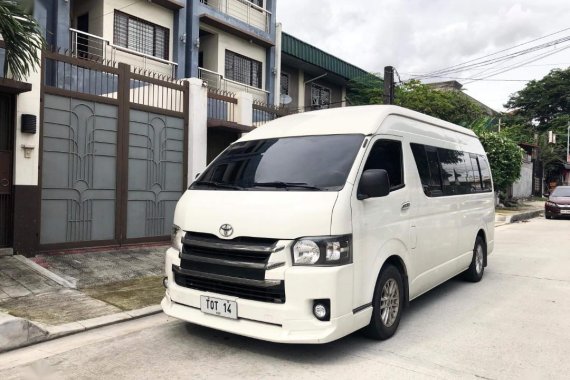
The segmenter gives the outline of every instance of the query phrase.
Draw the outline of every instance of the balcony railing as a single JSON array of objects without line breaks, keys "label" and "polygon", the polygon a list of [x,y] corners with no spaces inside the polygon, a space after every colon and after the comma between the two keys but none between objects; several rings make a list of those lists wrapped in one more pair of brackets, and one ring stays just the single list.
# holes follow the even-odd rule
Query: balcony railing
[{"label": "balcony railing", "polygon": [[254,4],[250,1],[246,0],[200,0],[202,3],[240,20],[252,26],[269,33],[269,29],[271,17],[271,13],[265,9]]},{"label": "balcony railing", "polygon": [[269,92],[261,89],[224,78],[221,74],[203,68],[199,68],[199,78],[206,82],[209,87],[233,93],[245,92],[252,94],[254,100],[257,101],[267,103]]},{"label": "balcony railing", "polygon": [[74,29],[70,27],[71,37],[71,52],[74,57],[102,61],[111,61],[127,63],[135,67],[169,76],[175,78],[177,63],[159,58],[130,49],[112,44],[110,41],[98,36]]}]

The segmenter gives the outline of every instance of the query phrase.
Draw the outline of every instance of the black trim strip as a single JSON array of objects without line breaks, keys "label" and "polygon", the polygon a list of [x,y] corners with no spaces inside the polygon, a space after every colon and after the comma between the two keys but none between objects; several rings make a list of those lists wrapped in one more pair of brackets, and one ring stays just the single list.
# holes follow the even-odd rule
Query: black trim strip
[{"label": "black trim strip", "polygon": [[244,285],[257,287],[262,288],[269,288],[276,287],[282,284],[282,280],[258,280],[233,277],[223,275],[219,275],[210,273],[205,273],[181,268],[175,265],[172,265],[173,272],[186,276],[190,276],[212,280],[225,282],[235,284],[240,284]]},{"label": "black trim strip", "polygon": [[365,304],[358,307],[354,309],[353,310],[353,314],[355,314],[367,308],[372,306],[372,302]]}]

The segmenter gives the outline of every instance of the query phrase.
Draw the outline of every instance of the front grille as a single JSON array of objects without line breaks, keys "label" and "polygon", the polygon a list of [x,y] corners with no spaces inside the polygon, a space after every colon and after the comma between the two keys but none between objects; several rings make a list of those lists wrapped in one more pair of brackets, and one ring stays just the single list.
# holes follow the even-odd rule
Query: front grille
[{"label": "front grille", "polygon": [[173,266],[177,285],[204,291],[209,291],[258,301],[283,303],[285,300],[284,285],[282,281],[265,281],[265,274],[271,253],[284,249],[277,246],[277,240],[245,237],[241,237],[230,240],[223,240],[213,235],[191,232],[187,232],[183,240],[183,248],[180,254],[181,262],[180,267]]},{"label": "front grille", "polygon": [[230,278],[223,278],[211,275],[207,276],[193,271],[187,271],[176,266],[173,267],[174,278],[177,285],[197,290],[217,293],[247,299],[264,302],[281,303],[285,303],[285,290],[283,281],[258,281],[254,280],[248,283]]}]

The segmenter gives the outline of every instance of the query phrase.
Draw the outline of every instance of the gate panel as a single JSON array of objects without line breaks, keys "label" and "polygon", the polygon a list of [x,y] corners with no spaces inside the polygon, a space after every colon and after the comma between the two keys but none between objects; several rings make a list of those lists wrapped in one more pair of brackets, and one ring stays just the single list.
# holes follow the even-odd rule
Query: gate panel
[{"label": "gate panel", "polygon": [[162,237],[170,234],[176,203],[182,194],[184,173],[184,119],[131,109],[130,113],[128,159],[128,192],[127,215],[127,239]]},{"label": "gate panel", "polygon": [[117,141],[117,128],[118,106],[47,94],[44,100],[42,176],[41,228],[40,244],[97,241],[115,240]]}]

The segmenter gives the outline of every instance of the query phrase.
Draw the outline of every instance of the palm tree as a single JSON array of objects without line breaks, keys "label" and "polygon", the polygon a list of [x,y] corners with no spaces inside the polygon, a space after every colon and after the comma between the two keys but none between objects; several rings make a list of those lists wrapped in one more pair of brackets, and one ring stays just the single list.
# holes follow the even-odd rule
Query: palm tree
[{"label": "palm tree", "polygon": [[40,64],[40,51],[46,45],[39,25],[35,19],[30,15],[14,0],[0,0],[0,35],[5,43],[5,48],[4,77],[10,72],[14,80],[20,80],[27,77],[36,66]]}]

